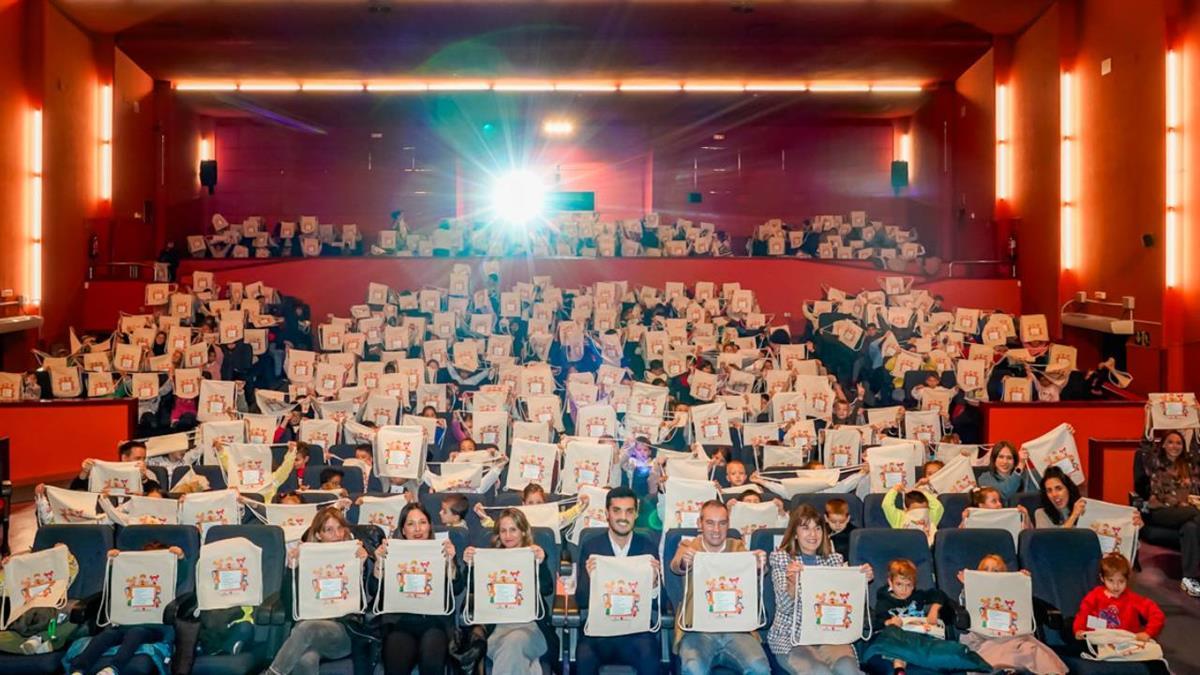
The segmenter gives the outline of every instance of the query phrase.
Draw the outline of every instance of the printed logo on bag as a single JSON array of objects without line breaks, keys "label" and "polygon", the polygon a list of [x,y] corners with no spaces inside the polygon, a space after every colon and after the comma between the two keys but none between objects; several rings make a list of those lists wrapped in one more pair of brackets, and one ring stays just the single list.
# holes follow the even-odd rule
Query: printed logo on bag
[{"label": "printed logo on bag", "polygon": [[208,529],[215,525],[226,524],[226,512],[224,508],[211,509],[198,513],[196,519],[196,523],[200,528],[202,533],[206,533]]},{"label": "printed logo on bag", "polygon": [[810,404],[815,411],[819,413],[824,413],[829,409],[829,405],[831,401],[831,395],[824,392],[817,392],[810,395]]},{"label": "printed logo on bag", "polygon": [[816,626],[820,629],[828,631],[848,629],[853,625],[854,608],[851,599],[851,593],[830,591],[818,593],[815,597],[815,602],[813,608]]},{"label": "printed logo on bag", "polygon": [[898,461],[882,463],[879,467],[881,481],[885,489],[889,489],[894,486],[904,484],[906,473],[906,466],[904,462]]},{"label": "printed logo on bag", "polygon": [[828,453],[828,460],[831,466],[839,468],[850,466],[855,448],[851,445],[847,443],[838,443],[829,448]]},{"label": "printed logo on bag", "polygon": [[125,578],[124,593],[127,606],[134,610],[149,611],[157,609],[162,605],[162,587],[160,581],[160,575],[144,573]]},{"label": "printed logo on bag", "polygon": [[32,601],[50,597],[54,589],[54,585],[56,581],[54,570],[46,570],[26,577],[22,579],[20,584],[23,603],[27,604]]},{"label": "printed logo on bag", "polygon": [[1051,451],[1046,456],[1045,462],[1049,466],[1057,466],[1065,473],[1070,475],[1076,472],[1081,472],[1081,467],[1072,452],[1064,446]]},{"label": "printed logo on bag", "polygon": [[537,455],[527,454],[522,457],[519,463],[518,470],[521,478],[540,483],[545,475],[545,456],[541,455]]},{"label": "printed logo on bag", "polygon": [[483,443],[488,444],[496,444],[498,441],[500,433],[500,427],[496,424],[480,425],[480,437]]},{"label": "printed logo on bag", "polygon": [[116,495],[128,494],[130,491],[129,478],[108,477],[102,482],[101,491]]},{"label": "printed logo on bag", "polygon": [[918,440],[924,443],[930,443],[933,441],[934,429],[932,425],[926,424],[921,425],[914,425],[913,432],[913,437]]},{"label": "printed logo on bag", "polygon": [[680,527],[685,528],[697,528],[702,502],[697,500],[681,500],[675,503],[675,518]]},{"label": "printed logo on bag", "polygon": [[325,604],[333,604],[348,599],[350,594],[349,587],[349,577],[347,573],[345,564],[327,564],[313,570],[311,583],[315,599]]},{"label": "printed logo on bag", "polygon": [[781,416],[783,421],[791,421],[800,417],[801,413],[801,409],[799,405],[794,403],[786,403],[780,406]]},{"label": "printed logo on bag", "polygon": [[75,383],[74,377],[66,376],[60,376],[58,379],[58,385],[60,390],[67,393],[74,391]]},{"label": "printed logo on bag", "polygon": [[1122,532],[1125,528],[1120,524],[1102,521],[1097,521],[1090,524],[1091,529],[1096,532],[1099,539],[1101,552],[1103,554],[1122,551],[1122,545],[1124,541]]},{"label": "printed logo on bag", "polygon": [[223,397],[214,394],[208,397],[205,402],[205,409],[211,414],[222,414],[225,409],[225,401]]},{"label": "printed logo on bag", "polygon": [[433,592],[433,575],[430,569],[430,562],[426,560],[411,560],[405,563],[400,563],[397,574],[397,582],[401,593],[410,598],[422,598],[429,597]]},{"label": "printed logo on bag", "polygon": [[374,525],[383,528],[389,533],[393,531],[397,525],[397,516],[381,511],[374,511],[368,515],[366,524]]},{"label": "printed logo on bag", "polygon": [[524,585],[520,578],[520,571],[501,569],[488,574],[487,590],[489,603],[499,609],[517,608],[523,603],[524,599],[523,591]]},{"label": "printed logo on bag", "polygon": [[743,598],[744,594],[740,577],[728,577],[723,575],[707,579],[705,597],[709,614],[722,618],[741,616],[745,609]]},{"label": "printed logo on bag", "polygon": [[1001,635],[1016,635],[1019,629],[1019,618],[1018,613],[1015,609],[1016,601],[997,596],[982,598],[979,604],[978,611],[982,628],[995,632]]},{"label": "printed logo on bag", "polygon": [[413,450],[409,442],[401,440],[391,440],[385,447],[385,457],[387,465],[402,466],[407,466],[411,461]]},{"label": "printed logo on bag", "polygon": [[600,478],[600,462],[597,460],[588,460],[584,459],[577,462],[574,468],[574,472],[576,484],[581,486],[586,485],[599,486]]},{"label": "printed logo on bag", "polygon": [[606,419],[602,416],[598,417],[590,417],[586,419],[583,426],[587,431],[588,437],[600,437],[607,434],[607,426]]}]

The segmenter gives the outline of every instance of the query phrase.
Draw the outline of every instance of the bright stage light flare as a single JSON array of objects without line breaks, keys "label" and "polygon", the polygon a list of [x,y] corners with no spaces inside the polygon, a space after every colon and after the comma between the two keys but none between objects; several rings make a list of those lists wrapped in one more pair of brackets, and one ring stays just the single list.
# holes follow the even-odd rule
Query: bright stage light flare
[{"label": "bright stage light flare", "polygon": [[540,216],[544,211],[546,199],[546,187],[542,179],[530,170],[517,170],[501,175],[497,180],[493,188],[492,199],[492,210],[498,219],[514,224],[526,224]]}]

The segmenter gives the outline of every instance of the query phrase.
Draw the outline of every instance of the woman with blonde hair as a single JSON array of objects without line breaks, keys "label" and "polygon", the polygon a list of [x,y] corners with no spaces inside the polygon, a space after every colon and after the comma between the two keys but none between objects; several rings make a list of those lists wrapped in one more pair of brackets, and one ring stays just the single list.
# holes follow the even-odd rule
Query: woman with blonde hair
[{"label": "woman with blonde hair", "polygon": [[[486,636],[488,657],[493,663],[492,671],[497,673],[540,672],[539,660],[553,641],[552,629],[547,619],[525,623],[476,627],[477,632],[481,627]],[[514,508],[507,508],[495,520],[493,531],[493,548],[530,548],[538,565],[538,594],[542,599],[553,592],[553,579],[545,551],[534,543],[531,527],[524,513]],[[477,548],[472,546],[465,549],[463,559],[467,565],[473,565]]]},{"label": "woman with blonde hair", "polygon": [[[769,562],[775,593],[776,611],[768,635],[769,646],[783,670],[793,675],[812,673],[823,675],[851,675],[859,673],[857,658],[852,645],[793,645],[793,636],[801,619],[801,609],[795,606],[800,580],[800,570],[807,566],[842,567],[848,566],[842,556],[834,551],[823,515],[808,503],[792,509],[779,549],[770,554]],[[874,576],[870,565],[862,565],[869,580]]]}]

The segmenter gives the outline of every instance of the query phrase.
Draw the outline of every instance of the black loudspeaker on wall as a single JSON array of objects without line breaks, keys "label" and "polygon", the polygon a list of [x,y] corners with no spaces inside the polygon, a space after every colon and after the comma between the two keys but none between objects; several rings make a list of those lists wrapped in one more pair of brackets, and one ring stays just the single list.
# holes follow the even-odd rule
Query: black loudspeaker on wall
[{"label": "black loudspeaker on wall", "polygon": [[214,189],[217,183],[217,178],[218,172],[216,160],[201,160],[199,172],[201,185],[207,188],[210,195],[214,193]]}]

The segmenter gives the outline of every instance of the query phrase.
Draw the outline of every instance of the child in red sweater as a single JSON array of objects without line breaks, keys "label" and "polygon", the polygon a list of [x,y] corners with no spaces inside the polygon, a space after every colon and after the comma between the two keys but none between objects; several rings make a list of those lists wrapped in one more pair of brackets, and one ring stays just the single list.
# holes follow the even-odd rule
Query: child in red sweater
[{"label": "child in red sweater", "polygon": [[1156,603],[1127,589],[1130,572],[1130,563],[1122,554],[1114,552],[1106,555],[1100,560],[1100,575],[1102,584],[1088,593],[1083,599],[1074,621],[1074,631],[1077,639],[1084,640],[1086,632],[1097,629],[1121,629],[1134,633],[1139,641],[1148,641],[1156,638],[1163,628],[1165,615]]}]

